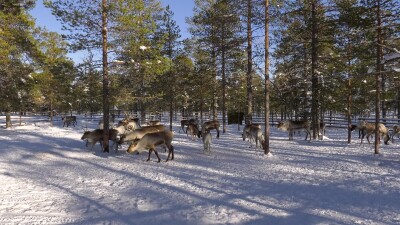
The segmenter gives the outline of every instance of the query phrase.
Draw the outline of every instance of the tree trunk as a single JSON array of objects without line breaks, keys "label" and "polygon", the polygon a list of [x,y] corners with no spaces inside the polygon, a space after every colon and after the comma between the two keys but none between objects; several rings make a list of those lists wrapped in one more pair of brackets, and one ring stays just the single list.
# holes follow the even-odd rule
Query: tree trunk
[{"label": "tree trunk", "polygon": [[108,69],[107,40],[107,15],[108,11],[107,0],[102,0],[102,54],[103,60],[102,58],[103,66],[103,122],[104,126],[103,131],[103,151],[105,152],[109,152],[109,86]]},{"label": "tree trunk", "polygon": [[246,88],[247,92],[246,99],[247,97],[247,105],[246,120],[250,120],[251,123],[252,119],[252,100],[253,96],[252,87],[252,20],[251,22],[252,16],[252,9],[251,0],[247,0],[247,67],[246,80],[247,84]]},{"label": "tree trunk", "polygon": [[49,114],[50,118],[50,126],[53,126],[53,115],[54,117],[53,112],[53,102],[51,97],[50,100],[50,116]]},{"label": "tree trunk", "polygon": [[265,135],[264,150],[264,154],[269,154],[270,150],[269,143],[270,130],[269,119],[270,110],[269,105],[269,94],[270,90],[269,83],[269,2],[270,1],[266,0],[265,11]]},{"label": "tree trunk", "polygon": [[[223,129],[223,133],[226,133],[226,105],[225,107],[226,101],[226,87],[225,62],[225,51],[224,47],[222,47],[222,51],[221,55],[222,59],[221,65],[222,75],[222,113]],[[222,39],[224,39],[223,37]]]},{"label": "tree trunk", "polygon": [[[380,82],[381,76],[381,65],[382,49],[381,44],[382,46],[382,33],[381,26],[380,5],[380,0],[378,0],[377,3],[377,13],[376,11],[377,19],[377,47],[376,52],[377,50],[376,61],[376,71],[375,78],[376,84],[375,115],[375,127],[377,128],[379,123],[380,117],[380,90],[381,86]],[[375,128],[375,154],[379,154],[380,153],[379,146],[379,130]]]},{"label": "tree trunk", "polygon": [[313,135],[313,139],[317,139],[317,135],[320,139],[319,125],[320,121],[319,120],[319,81],[317,71],[317,49],[318,41],[317,34],[318,30],[316,16],[316,0],[312,1],[312,40],[311,44],[312,54],[311,70],[312,74],[312,113]]},{"label": "tree trunk", "polygon": [[170,126],[170,131],[172,131],[173,114],[173,99],[174,98],[170,97],[170,110],[169,108],[170,114],[169,112],[170,116],[169,114]]},{"label": "tree trunk", "polygon": [[212,103],[212,111],[214,121],[216,118],[217,120],[217,103],[216,94],[217,90],[216,86],[217,74],[216,54],[215,48],[213,47],[211,54],[213,65],[215,77],[214,78],[213,89],[214,89]]},{"label": "tree trunk", "polygon": [[7,110],[5,113],[6,117],[6,128],[11,128],[12,126],[11,119],[11,115],[10,111]]},{"label": "tree trunk", "polygon": [[[175,78],[175,74],[173,74],[171,70],[171,65],[169,71],[169,76],[172,80],[172,82],[170,82],[171,88],[171,93],[169,94],[170,102],[169,111],[170,111],[169,115],[170,125],[170,131],[174,130],[173,129],[172,126],[173,120],[174,108],[173,110],[174,102],[175,84],[176,79]],[[172,57],[170,54],[170,58],[172,61]]]},{"label": "tree trunk", "polygon": [[348,130],[348,142],[350,145],[351,141],[351,124],[352,126],[351,115],[352,100],[351,89],[351,79],[349,75],[348,82],[348,88],[347,105],[347,112]]}]

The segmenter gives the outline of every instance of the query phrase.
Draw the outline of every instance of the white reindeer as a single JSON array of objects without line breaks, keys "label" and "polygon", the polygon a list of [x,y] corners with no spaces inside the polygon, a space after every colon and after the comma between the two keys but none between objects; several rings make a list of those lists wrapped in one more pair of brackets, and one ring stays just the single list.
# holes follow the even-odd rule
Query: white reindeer
[{"label": "white reindeer", "polygon": [[123,119],[119,122],[117,126],[124,126],[126,131],[130,131],[135,130],[139,128],[140,128],[140,126],[138,120],[134,119],[125,118]]},{"label": "white reindeer", "polygon": [[251,135],[249,136],[250,142],[250,148],[252,148],[254,142],[256,146],[256,150],[259,146],[262,150],[265,142],[264,136],[261,129],[257,127],[251,127],[250,130],[249,134]]},{"label": "white reindeer", "polygon": [[173,132],[166,130],[162,131],[153,133],[148,133],[143,136],[140,140],[135,140],[129,147],[127,151],[129,153],[138,153],[148,150],[149,152],[147,161],[151,160],[150,159],[151,153],[153,150],[158,159],[158,162],[162,161],[161,160],[156,149],[157,145],[166,145],[169,151],[168,156],[166,161],[169,161],[171,155],[172,155],[171,160],[175,159],[174,158],[174,149],[171,143],[172,143],[173,137],[174,136]]},{"label": "white reindeer", "polygon": [[203,133],[202,135],[202,139],[204,147],[204,153],[209,154],[211,153],[211,146],[212,140],[212,136],[210,132],[201,132]]},{"label": "white reindeer", "polygon": [[293,120],[285,120],[287,121],[283,121],[279,122],[277,128],[282,130],[283,131],[288,131],[289,133],[289,140],[293,140],[293,134],[295,129],[305,129],[305,130],[307,133],[305,140],[307,140],[308,135],[309,136],[311,142],[311,135],[310,126],[310,122],[307,120],[299,120],[301,121]]}]

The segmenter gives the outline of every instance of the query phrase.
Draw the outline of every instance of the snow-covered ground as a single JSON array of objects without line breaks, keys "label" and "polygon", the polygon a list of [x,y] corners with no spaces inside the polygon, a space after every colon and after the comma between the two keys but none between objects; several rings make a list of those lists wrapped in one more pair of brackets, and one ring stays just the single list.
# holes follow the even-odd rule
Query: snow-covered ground
[{"label": "snow-covered ground", "polygon": [[[288,134],[271,127],[271,145],[272,156],[264,156],[260,150],[249,149],[249,143],[241,141],[241,134],[236,125],[228,126],[227,132],[217,140],[213,131],[212,155],[203,154],[201,141],[191,141],[186,135],[178,132],[178,122],[174,128],[176,132],[173,144],[175,148],[175,161],[157,163],[154,153],[150,162],[146,162],[147,154],[133,155],[126,153],[126,145],[118,152],[103,153],[97,143],[93,151],[87,150],[81,138],[83,131],[81,126],[96,127],[97,121],[79,119],[77,127],[62,128],[61,121],[56,121],[53,127],[36,117],[24,117],[25,126],[17,126],[19,120],[13,117],[14,128],[4,130],[5,118],[0,116],[0,224],[174,224],[325,224],[400,224],[400,141],[382,146],[380,155],[374,155],[373,144],[360,146],[358,136],[354,133],[353,143],[346,144],[347,132],[342,129],[328,129],[325,140],[308,142],[303,140],[304,136],[295,136],[295,141],[288,141]],[[164,161],[168,155],[160,150],[160,156]]]}]

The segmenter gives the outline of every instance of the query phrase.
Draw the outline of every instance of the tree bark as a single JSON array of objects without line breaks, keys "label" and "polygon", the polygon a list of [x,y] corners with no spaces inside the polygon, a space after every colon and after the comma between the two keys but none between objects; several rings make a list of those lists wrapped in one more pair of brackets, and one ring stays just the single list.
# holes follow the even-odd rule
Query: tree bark
[{"label": "tree bark", "polygon": [[[222,113],[223,129],[223,133],[226,133],[226,105],[225,107],[226,101],[226,82],[225,65],[225,50],[223,46],[222,48],[221,56],[222,60],[221,64],[222,82]],[[224,37],[221,38],[224,39]],[[222,41],[224,41],[223,39]]]},{"label": "tree bark", "polygon": [[6,110],[5,114],[6,116],[6,128],[11,128],[12,127],[11,118],[11,114],[9,110]]},{"label": "tree bark", "polygon": [[350,145],[351,141],[351,124],[352,126],[351,115],[352,100],[351,87],[351,79],[349,75],[348,81],[348,85],[347,83],[348,88],[347,105],[347,112],[348,130],[348,142]]},{"label": "tree bark", "polygon": [[270,90],[269,83],[269,2],[270,1],[266,0],[265,9],[265,135],[264,150],[264,154],[269,154],[270,150],[269,141],[270,130],[269,119],[270,110],[269,105],[269,94]]},{"label": "tree bark", "polygon": [[252,9],[251,0],[247,0],[247,69],[246,78],[247,86],[246,84],[247,96],[246,94],[247,101],[247,105],[246,120],[250,120],[250,123],[252,120],[252,106],[253,108],[252,101],[253,96],[252,87],[252,20],[251,22],[252,16]]},{"label": "tree bark", "polygon": [[[382,40],[382,31],[381,26],[380,5],[380,0],[378,0],[377,3],[376,13],[377,17],[377,47],[376,52],[377,50],[376,61],[376,69],[375,78],[376,84],[375,115],[375,127],[378,128],[378,126],[380,118],[380,105],[381,99],[380,101],[381,77],[381,67],[382,47],[381,48]],[[379,130],[375,128],[375,144],[374,142],[375,150],[375,154],[379,154],[380,153],[379,144]]]},{"label": "tree bark", "polygon": [[312,3],[312,39],[311,46],[312,60],[311,64],[312,80],[312,113],[311,118],[312,116],[313,130],[313,139],[317,139],[317,135],[320,139],[319,124],[320,123],[319,118],[319,80],[317,72],[317,48],[318,42],[317,33],[318,31],[316,15],[317,14],[316,10],[317,0],[313,0]]},{"label": "tree bark", "polygon": [[103,131],[103,151],[105,152],[109,152],[109,88],[108,67],[108,61],[107,56],[108,58],[107,52],[108,48],[107,43],[107,15],[108,11],[107,0],[102,0],[102,54],[103,60],[102,58],[103,66],[103,122],[104,126]]}]

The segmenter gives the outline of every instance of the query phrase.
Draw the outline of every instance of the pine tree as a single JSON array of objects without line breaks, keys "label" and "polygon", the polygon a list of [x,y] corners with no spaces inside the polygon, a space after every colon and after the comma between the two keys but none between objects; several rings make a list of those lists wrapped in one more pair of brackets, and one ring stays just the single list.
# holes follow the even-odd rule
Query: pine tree
[{"label": "pine tree", "polygon": [[180,30],[173,18],[174,13],[170,10],[169,6],[167,6],[164,13],[162,22],[160,30],[161,35],[165,37],[165,42],[164,47],[162,53],[164,55],[168,58],[170,64],[168,70],[165,74],[166,82],[168,84],[169,90],[165,90],[167,94],[167,99],[169,99],[169,108],[170,130],[172,131],[173,112],[174,112],[173,108],[174,104],[174,97],[176,90],[176,83],[178,78],[174,71],[174,60],[177,55],[179,44],[180,44],[178,40],[181,36],[180,35]]},{"label": "pine tree", "polygon": [[41,56],[34,39],[34,21],[28,15],[26,10],[34,6],[34,1],[28,1],[9,0],[0,2],[0,87],[0,97],[2,100],[0,104],[0,108],[6,112],[6,128],[11,127],[11,111],[19,111],[23,109],[28,101],[26,96],[29,95],[29,89],[32,86],[30,73],[33,71],[33,67],[26,62],[40,61]]}]

